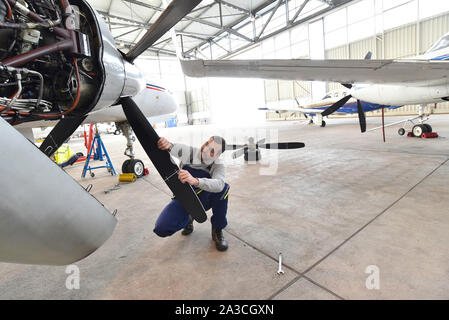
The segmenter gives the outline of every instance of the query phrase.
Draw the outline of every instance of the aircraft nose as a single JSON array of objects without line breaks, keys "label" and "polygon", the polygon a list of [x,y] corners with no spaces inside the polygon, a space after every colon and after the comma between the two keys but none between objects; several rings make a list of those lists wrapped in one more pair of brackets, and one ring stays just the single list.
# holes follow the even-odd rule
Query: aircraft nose
[{"label": "aircraft nose", "polygon": [[168,106],[167,106],[170,111],[169,113],[172,113],[177,111],[179,106],[179,104],[173,93],[169,92],[167,93],[168,99]]}]

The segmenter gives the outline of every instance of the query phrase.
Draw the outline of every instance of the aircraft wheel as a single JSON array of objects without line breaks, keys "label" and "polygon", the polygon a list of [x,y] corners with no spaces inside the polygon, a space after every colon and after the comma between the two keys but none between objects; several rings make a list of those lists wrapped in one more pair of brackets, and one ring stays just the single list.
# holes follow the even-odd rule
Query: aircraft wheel
[{"label": "aircraft wheel", "polygon": [[94,172],[91,171],[90,174],[93,179],[95,176]]},{"label": "aircraft wheel", "polygon": [[145,168],[144,164],[141,160],[135,159],[132,160],[131,159],[129,165],[128,163],[128,168],[129,172],[127,173],[134,173],[137,177],[138,178],[142,177],[144,174]]},{"label": "aircraft wheel", "polygon": [[426,129],[426,133],[431,133],[433,129],[432,128],[429,124],[423,124],[423,125]]},{"label": "aircraft wheel", "polygon": [[122,165],[122,173],[130,173],[129,164],[131,160],[132,159],[127,159],[129,160],[125,160]]},{"label": "aircraft wheel", "polygon": [[402,136],[406,133],[404,132],[406,132],[404,128],[401,128],[398,130],[398,134]]},{"label": "aircraft wheel", "polygon": [[422,135],[425,131],[425,127],[422,125],[416,125],[412,128],[412,132],[413,136],[418,137],[422,137]]},{"label": "aircraft wheel", "polygon": [[323,120],[320,126],[323,127],[327,126],[326,125],[326,122]]}]

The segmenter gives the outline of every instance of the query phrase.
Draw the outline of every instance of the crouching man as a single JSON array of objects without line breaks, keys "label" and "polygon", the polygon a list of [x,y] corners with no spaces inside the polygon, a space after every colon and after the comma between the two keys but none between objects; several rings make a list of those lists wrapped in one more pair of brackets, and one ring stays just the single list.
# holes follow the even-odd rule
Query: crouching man
[{"label": "crouching man", "polygon": [[[229,197],[229,186],[225,181],[225,168],[223,163],[219,158],[225,149],[226,143],[224,139],[218,136],[214,136],[202,145],[200,149],[181,144],[172,144],[166,138],[161,138],[158,142],[158,148],[162,150],[168,150],[171,155],[181,160],[178,177],[181,182],[190,184],[197,194],[202,204],[206,211],[212,208],[212,215],[211,219],[212,229],[212,239],[215,241],[216,247],[219,251],[225,251],[228,247],[228,243],[224,238],[222,230],[226,227],[227,223],[226,217]],[[193,219],[176,199],[173,199],[163,210],[157,220],[154,231],[159,237],[167,237],[182,229],[182,235],[189,235],[194,231]]]}]

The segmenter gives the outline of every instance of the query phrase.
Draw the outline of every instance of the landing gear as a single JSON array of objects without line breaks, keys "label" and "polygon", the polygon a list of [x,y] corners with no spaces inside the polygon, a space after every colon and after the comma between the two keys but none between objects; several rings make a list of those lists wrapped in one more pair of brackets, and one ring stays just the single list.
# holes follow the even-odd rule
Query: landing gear
[{"label": "landing gear", "polygon": [[326,125],[326,123],[323,119],[320,126],[321,127],[325,127]]},{"label": "landing gear", "polygon": [[423,137],[428,138],[431,136],[434,137],[439,136],[435,133],[433,133],[433,128],[428,124],[423,122],[429,120],[429,116],[424,113],[426,105],[419,105],[418,108],[418,117],[409,118],[404,121],[399,121],[390,125],[398,124],[402,122],[403,127],[398,130],[398,134],[402,136],[406,133],[406,129],[404,127],[408,124],[412,125],[411,133],[408,134],[408,136],[418,137],[423,138]]},{"label": "landing gear", "polygon": [[421,137],[425,130],[426,129],[422,126],[424,125],[416,125],[412,128],[412,132],[413,136],[417,137]]},{"label": "landing gear", "polygon": [[432,127],[428,124],[418,124],[420,125],[416,125],[412,128],[412,132],[413,136],[418,137],[423,137],[421,136],[425,133],[431,133],[432,131]]},{"label": "landing gear", "polygon": [[126,121],[124,122],[116,123],[117,130],[121,131],[127,139],[127,147],[124,154],[130,158],[130,159],[124,161],[122,165],[122,173],[134,173],[138,178],[144,176],[145,168],[144,163],[140,160],[134,158],[133,143],[135,141],[135,137],[131,133],[131,128],[128,122]]},{"label": "landing gear", "polygon": [[427,128],[427,131],[425,132],[429,133],[433,131],[433,128],[428,124],[423,124],[423,126]]},{"label": "landing gear", "polygon": [[132,159],[128,159],[123,163],[122,168],[122,172],[125,173],[134,173],[138,179],[144,175],[145,167],[142,161],[140,160]]}]

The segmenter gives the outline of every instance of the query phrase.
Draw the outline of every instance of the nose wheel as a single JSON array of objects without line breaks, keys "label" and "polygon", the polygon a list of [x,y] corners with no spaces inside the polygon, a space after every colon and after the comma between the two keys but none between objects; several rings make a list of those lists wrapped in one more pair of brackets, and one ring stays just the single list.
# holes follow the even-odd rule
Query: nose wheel
[{"label": "nose wheel", "polygon": [[[424,133],[431,133],[433,132],[433,128],[428,124],[417,124],[419,125],[414,125],[411,132],[414,137],[422,137]],[[406,133],[406,131],[403,127],[398,130],[398,134],[402,136]]]},{"label": "nose wheel", "polygon": [[126,121],[124,122],[116,123],[116,127],[123,133],[127,140],[127,146],[124,154],[130,158],[122,163],[122,173],[134,173],[138,178],[143,176],[145,171],[145,167],[143,162],[138,159],[134,159],[133,143],[136,138],[132,135],[132,131],[128,122]]},{"label": "nose wheel", "polygon": [[430,133],[432,132],[432,128],[430,125],[426,124],[418,124],[420,125],[416,125],[412,128],[412,132],[413,136],[418,137],[423,137],[421,136],[425,133]]},{"label": "nose wheel", "polygon": [[127,159],[122,165],[122,172],[125,173],[133,173],[139,178],[143,176],[145,171],[145,167],[143,162],[141,160],[137,159]]}]

